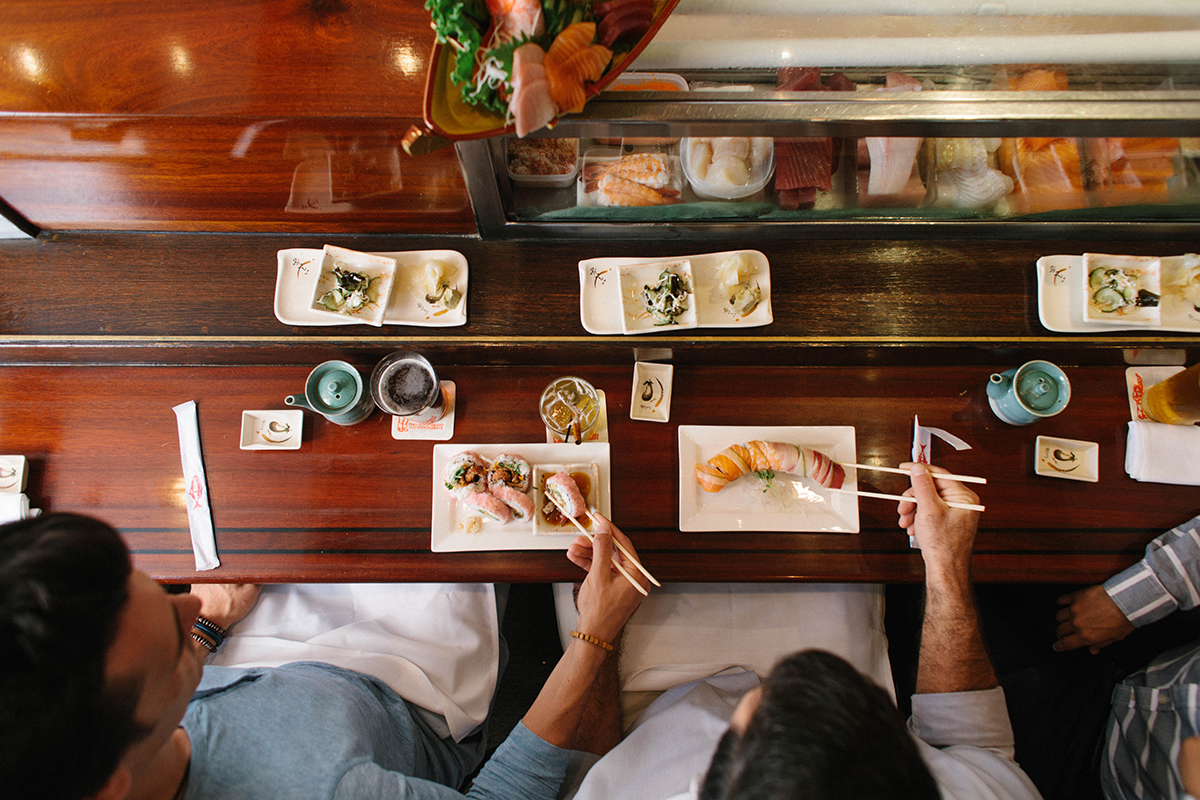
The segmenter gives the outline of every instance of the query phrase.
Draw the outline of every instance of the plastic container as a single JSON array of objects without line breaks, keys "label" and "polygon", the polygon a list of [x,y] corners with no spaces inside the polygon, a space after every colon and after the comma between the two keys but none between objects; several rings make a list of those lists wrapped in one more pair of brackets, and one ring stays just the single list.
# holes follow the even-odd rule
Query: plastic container
[{"label": "plastic container", "polygon": [[775,167],[774,139],[768,139],[769,145],[768,155],[764,161],[752,164],[747,182],[733,185],[713,183],[699,178],[692,160],[694,139],[684,138],[680,148],[682,169],[689,184],[696,195],[703,199],[714,200],[739,200],[748,198],[762,191],[770,180]]},{"label": "plastic container", "polygon": [[[650,72],[626,72],[619,76],[605,91],[689,91],[688,82],[681,76],[673,73]],[[597,138],[596,142],[603,145],[620,146],[626,145],[638,146],[668,145],[679,141],[679,137],[635,137],[631,138]]]},{"label": "plastic container", "polygon": [[[571,186],[579,171],[578,139],[529,139],[521,140],[510,140],[506,144],[505,160],[510,180],[516,185],[529,187],[556,188],[562,188]],[[542,174],[531,174],[517,173],[512,170],[513,157],[509,150],[518,147],[538,147],[541,142],[563,142],[565,141],[574,142],[575,157],[572,161],[570,170],[564,173]]]}]

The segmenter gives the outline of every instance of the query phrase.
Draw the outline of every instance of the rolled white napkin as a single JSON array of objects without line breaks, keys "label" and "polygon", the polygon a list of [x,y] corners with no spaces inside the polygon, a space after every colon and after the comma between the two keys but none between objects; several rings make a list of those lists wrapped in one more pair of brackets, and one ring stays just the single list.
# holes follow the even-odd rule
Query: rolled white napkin
[{"label": "rolled white napkin", "polygon": [[1200,452],[1200,428],[1193,426],[1167,424],[1150,421],[1130,421],[1126,452],[1125,468],[1130,477],[1140,481],[1184,485],[1200,485],[1200,460],[1196,457]]},{"label": "rolled white napkin", "polygon": [[16,521],[40,515],[41,510],[36,508],[30,508],[29,498],[24,494],[0,494],[0,524]]}]

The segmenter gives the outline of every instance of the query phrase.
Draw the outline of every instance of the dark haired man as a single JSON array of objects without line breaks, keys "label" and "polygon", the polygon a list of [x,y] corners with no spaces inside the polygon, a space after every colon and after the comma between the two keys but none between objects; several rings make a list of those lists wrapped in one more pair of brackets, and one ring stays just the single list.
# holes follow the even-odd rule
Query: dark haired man
[{"label": "dark haired man", "polygon": [[[456,788],[476,764],[452,738],[441,738],[412,706],[377,678],[328,664],[298,663],[275,668],[205,668],[199,640],[238,621],[253,602],[253,591],[212,595],[232,601],[207,609],[197,594],[170,595],[145,575],[131,568],[127,549],[117,533],[101,522],[76,515],[53,514],[0,527],[0,785],[6,798],[37,800],[219,798],[462,798]],[[612,538],[633,547],[613,525],[596,531],[596,556],[579,592],[580,630],[522,721],[475,779],[470,797],[554,798],[594,681],[609,654],[608,648],[642,598],[612,567]],[[202,610],[212,627],[193,628]],[[236,737],[238,747],[230,751],[226,740]]]},{"label": "dark haired man", "polygon": [[913,713],[906,729],[890,696],[840,657],[810,649],[782,659],[760,684],[754,672],[726,673],[673,688],[652,703],[622,742],[593,766],[580,785],[574,800],[619,800],[626,798],[729,800],[744,798],[980,798],[1034,800],[1039,792],[1013,759],[1014,741],[1003,694],[981,639],[969,578],[978,514],[950,508],[945,501],[978,502],[974,494],[957,482],[935,478],[924,465],[911,464],[913,502],[900,503],[900,526],[916,537],[926,568],[926,599]]}]

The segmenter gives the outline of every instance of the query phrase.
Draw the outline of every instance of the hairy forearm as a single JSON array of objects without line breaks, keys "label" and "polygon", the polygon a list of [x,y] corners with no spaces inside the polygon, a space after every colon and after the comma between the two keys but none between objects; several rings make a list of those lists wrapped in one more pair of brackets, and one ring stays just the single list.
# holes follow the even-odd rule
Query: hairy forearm
[{"label": "hairy forearm", "polygon": [[562,748],[573,748],[578,728],[598,675],[609,653],[600,647],[574,639],[523,719],[525,726],[532,732],[549,743]]},{"label": "hairy forearm", "polygon": [[984,646],[967,569],[931,572],[927,576],[924,618],[915,692],[923,694],[983,690],[995,687],[998,683],[991,661]]}]

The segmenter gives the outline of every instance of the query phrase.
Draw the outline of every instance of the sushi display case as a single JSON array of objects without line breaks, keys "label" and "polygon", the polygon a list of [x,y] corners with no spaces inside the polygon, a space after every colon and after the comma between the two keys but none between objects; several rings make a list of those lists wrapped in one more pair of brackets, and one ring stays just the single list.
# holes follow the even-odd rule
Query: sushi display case
[{"label": "sushi display case", "polygon": [[[1200,65],[1177,64],[828,68],[799,67],[680,71],[656,91],[601,92],[579,115],[564,117],[555,128],[519,140],[512,135],[456,144],[482,237],[721,237],[731,231],[797,238],[830,235],[928,236],[932,224],[940,235],[1019,237],[1119,234],[1133,238],[1196,233],[1200,212]],[[514,152],[543,149],[575,154],[553,165],[558,175],[532,177],[513,175]]]}]

